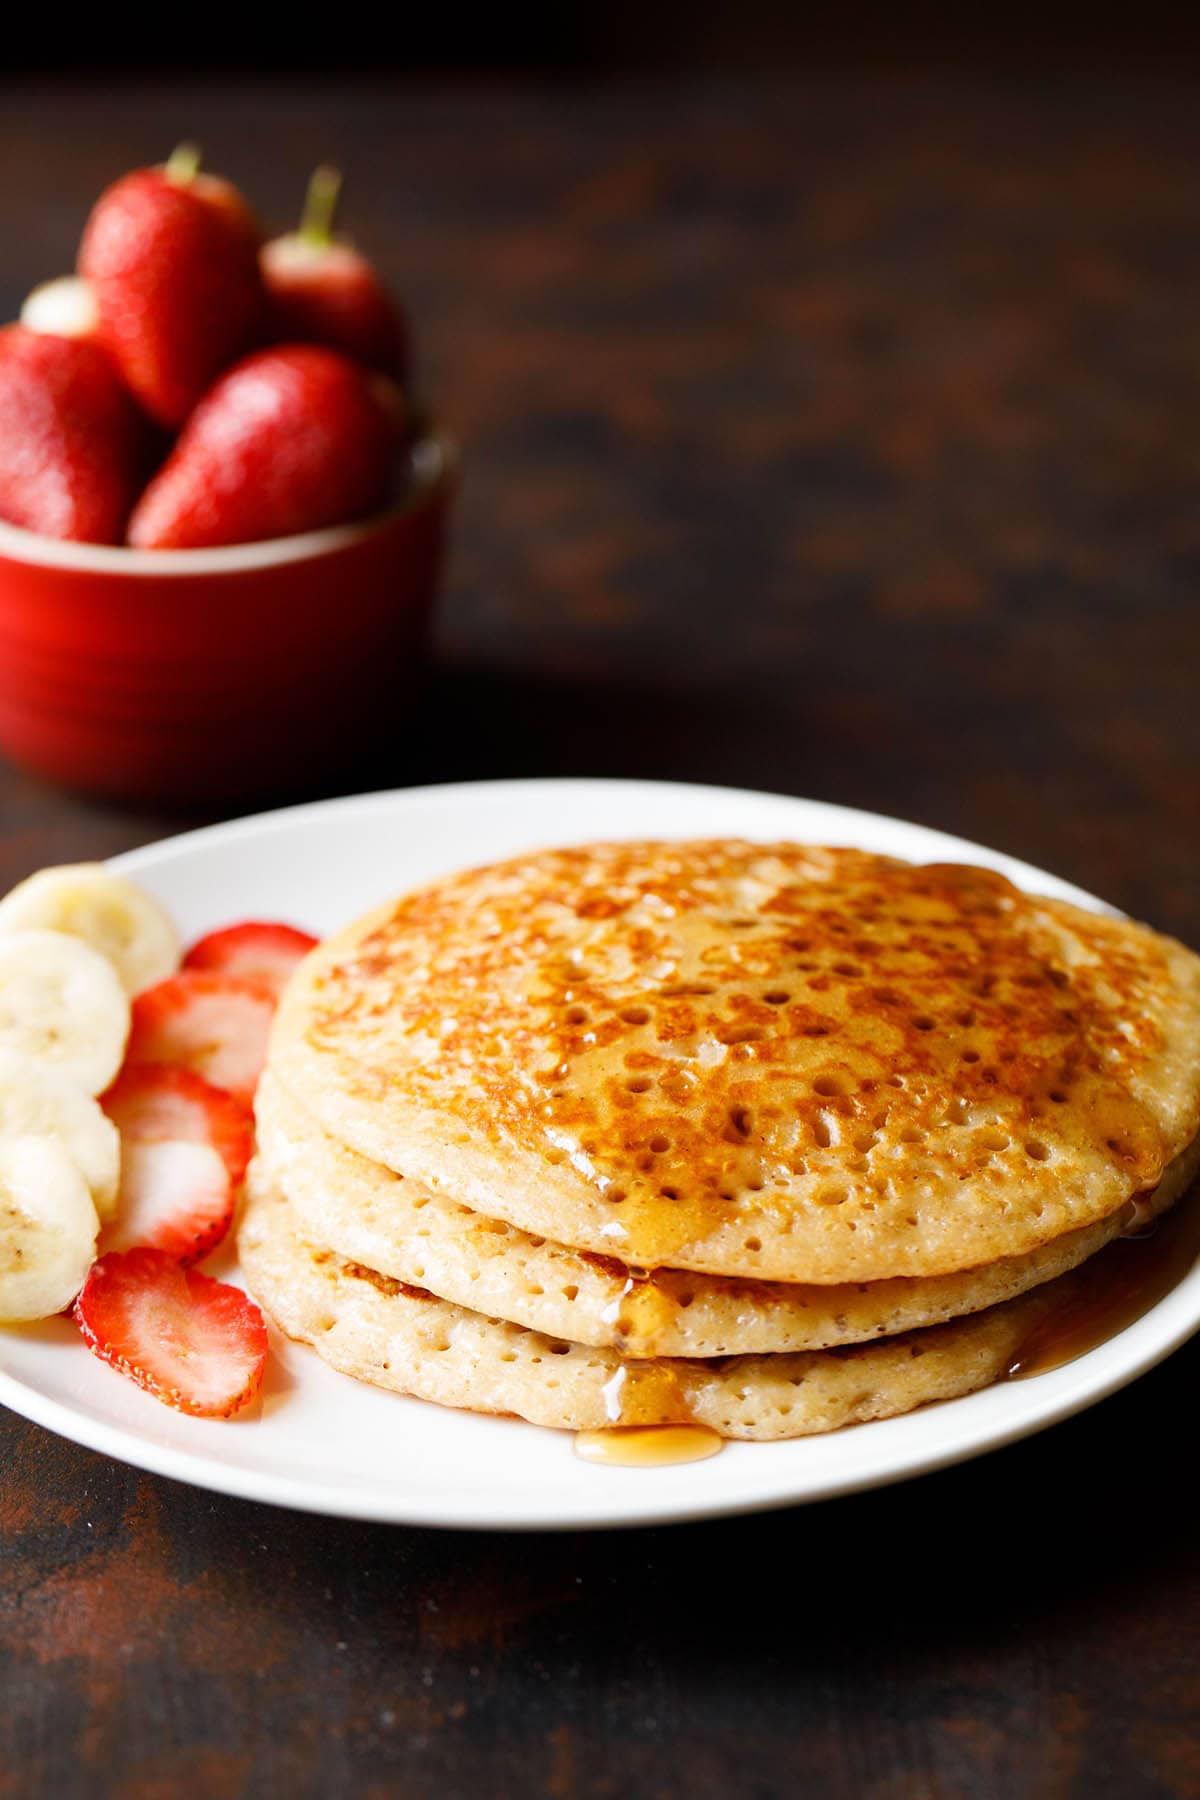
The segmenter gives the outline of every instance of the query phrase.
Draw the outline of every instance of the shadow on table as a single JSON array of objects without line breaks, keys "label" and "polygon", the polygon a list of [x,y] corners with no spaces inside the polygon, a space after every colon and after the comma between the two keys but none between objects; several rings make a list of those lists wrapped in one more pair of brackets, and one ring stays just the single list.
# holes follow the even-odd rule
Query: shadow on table
[{"label": "shadow on table", "polygon": [[398,720],[394,738],[375,748],[353,771],[361,786],[415,785],[428,782],[526,776],[599,775],[673,778],[736,785],[782,786],[803,776],[804,762],[794,689],[784,684],[774,694],[717,682],[669,687],[652,678],[529,671],[446,662],[439,665],[408,716]]}]

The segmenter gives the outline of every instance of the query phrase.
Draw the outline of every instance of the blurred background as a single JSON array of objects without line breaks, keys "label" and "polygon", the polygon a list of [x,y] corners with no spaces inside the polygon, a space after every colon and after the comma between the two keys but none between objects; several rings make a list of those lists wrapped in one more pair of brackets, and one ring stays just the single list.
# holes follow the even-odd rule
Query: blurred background
[{"label": "blurred background", "polygon": [[[219,9],[172,31],[79,20],[56,43],[33,15],[10,24],[0,135],[6,174],[0,300],[11,317],[29,285],[70,267],[86,212],[106,182],[192,136],[213,168],[239,182],[273,231],[294,221],[310,168],[326,158],[347,172],[343,226],[380,264],[413,318],[420,392],[465,448],[432,684],[398,710],[385,752],[328,776],[327,788],[520,773],[639,773],[779,788],[889,811],[996,842],[1182,928],[1191,905],[1199,814],[1195,581],[1200,562],[1200,194],[1194,21],[1048,8],[859,7],[830,12],[750,2],[485,17],[423,15],[340,31]],[[160,828],[160,811],[86,809],[88,840],[103,849]],[[7,817],[40,818],[56,804],[40,783],[8,773]],[[1151,816],[1158,834],[1152,874],[1133,849]]]},{"label": "blurred background", "polygon": [[10,68],[176,72],[247,70],[259,75],[293,70],[498,73],[541,71],[587,75],[703,68],[756,73],[815,62],[865,63],[894,69],[910,61],[1027,68],[1168,60],[1196,48],[1196,23],[1183,8],[1159,5],[1120,9],[1015,0],[1003,8],[958,7],[947,0],[866,0],[838,9],[779,0],[649,0],[638,7],[519,8],[474,16],[433,8],[415,9],[383,25],[357,21],[347,30],[331,19],[289,23],[225,3],[208,7],[186,39],[166,27],[117,30],[101,15],[73,20],[68,43],[49,42],[44,22],[31,13],[8,21]]},{"label": "blurred background", "polygon": [[[1200,946],[1200,143],[1195,20],[1154,8],[646,4],[634,7],[281,15],[275,8],[7,17],[0,91],[0,307],[11,318],[31,285],[71,268],[84,219],[105,184],[193,137],[278,232],[293,224],[312,165],[331,159],[347,173],[343,226],[382,267],[413,318],[420,394],[464,448],[432,670],[420,692],[395,698],[382,744],[357,744],[298,794],[505,775],[632,775],[730,783],[818,797],[918,820],[1027,858]],[[1200,1793],[1192,1661],[1199,1566],[1188,1495],[1196,1346],[1090,1416],[972,1467],[809,1513],[694,1531],[501,1544],[271,1515],[91,1461],[14,1425],[5,1476],[15,1736],[35,1793],[74,1754],[95,1791],[142,1796],[248,1791],[259,1768],[285,1769],[298,1793],[382,1792],[402,1757],[413,1794],[614,1792],[988,1796],[1179,1796]],[[0,892],[39,865],[107,855],[180,828],[180,809],[70,797],[0,758]],[[260,803],[249,765],[244,788],[213,813]],[[778,1599],[746,1609],[765,1568]]]}]

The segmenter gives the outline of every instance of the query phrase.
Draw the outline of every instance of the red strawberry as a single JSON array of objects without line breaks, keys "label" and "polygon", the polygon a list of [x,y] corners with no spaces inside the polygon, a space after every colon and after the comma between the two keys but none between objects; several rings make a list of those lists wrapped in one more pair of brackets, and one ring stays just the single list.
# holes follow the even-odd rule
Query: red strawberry
[{"label": "red strawberry", "polygon": [[208,1254],[226,1235],[252,1148],[252,1119],[248,1108],[224,1090],[214,1087],[189,1069],[164,1065],[127,1065],[102,1102],[121,1134],[121,1185],[118,1218],[104,1239],[105,1250],[144,1244],[163,1249],[188,1264]]},{"label": "red strawberry", "polygon": [[254,1124],[248,1106],[220,1087],[215,1087],[189,1068],[153,1063],[134,1064],[127,1062],[116,1082],[101,1099],[105,1111],[118,1128],[124,1145],[139,1143],[185,1142],[209,1146],[223,1159],[233,1190],[241,1186],[252,1150]]},{"label": "red strawberry", "polygon": [[299,231],[270,241],[262,250],[260,260],[272,332],[278,341],[319,343],[338,350],[403,382],[408,370],[408,329],[404,315],[370,262],[347,241],[331,235],[342,181],[338,170],[318,167],[311,180]]},{"label": "red strawberry", "polygon": [[258,266],[259,229],[243,199],[229,183],[198,172],[198,154],[185,146],[164,167],[136,171],[122,178],[102,195],[87,222],[79,255],[79,273],[91,283],[98,307],[101,335],[133,393],[151,416],[167,427],[179,426],[217,375],[248,347],[262,321],[264,300]]},{"label": "red strawberry", "polygon": [[120,542],[136,490],[144,428],[107,355],[93,342],[43,334],[16,325],[0,330],[0,519],[49,537],[108,544]]},{"label": "red strawberry", "polygon": [[397,428],[372,385],[381,381],[336,352],[309,346],[287,346],[259,352],[243,360],[214,385],[189,420],[167,462],[143,493],[130,522],[128,542],[142,548],[184,548],[261,541],[355,520],[375,512],[387,498]]},{"label": "red strawberry", "polygon": [[169,978],[137,995],[134,1001],[127,1055],[128,1063],[157,1062],[184,1066],[249,1105],[266,1056],[267,1041],[275,1006],[275,995],[263,984],[193,970]]},{"label": "red strawberry", "polygon": [[185,1265],[200,1261],[223,1240],[233,1219],[235,1196],[227,1167],[217,1151],[206,1144],[183,1140],[134,1140],[122,1142],[121,1180],[118,1216],[102,1239],[105,1251],[145,1245],[160,1249]]},{"label": "red strawberry", "polygon": [[182,1266],[163,1250],[143,1247],[104,1255],[92,1266],[73,1313],[90,1350],[164,1403],[186,1413],[204,1417],[228,1417],[248,1404],[260,1390],[268,1348],[267,1330],[259,1307],[243,1291]]},{"label": "red strawberry", "polygon": [[276,923],[248,922],[211,933],[194,944],[183,959],[183,968],[211,971],[260,982],[279,994],[296,966],[318,942],[315,937],[285,924]]}]

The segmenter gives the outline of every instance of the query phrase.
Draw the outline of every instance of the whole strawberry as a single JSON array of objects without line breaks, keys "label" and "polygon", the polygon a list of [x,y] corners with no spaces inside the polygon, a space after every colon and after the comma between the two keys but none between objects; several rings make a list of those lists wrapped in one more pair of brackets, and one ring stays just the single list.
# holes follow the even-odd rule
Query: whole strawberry
[{"label": "whole strawberry", "polygon": [[201,547],[267,540],[355,520],[376,511],[387,498],[397,437],[399,398],[382,377],[371,375],[339,353],[308,344],[262,350],[244,359],[218,381],[192,414],[169,458],[142,495],[129,525],[128,542],[143,549]]},{"label": "whole strawberry", "polygon": [[137,488],[146,428],[105,352],[90,340],[52,336],[15,325],[0,330],[0,519],[49,537],[105,544],[120,543]]},{"label": "whole strawberry", "polygon": [[269,329],[278,341],[319,343],[338,350],[403,382],[408,369],[408,330],[404,315],[370,262],[346,240],[332,235],[342,176],[333,168],[321,167],[312,176],[299,231],[271,240],[261,251],[261,269],[269,306]]},{"label": "whole strawberry", "polygon": [[100,337],[114,358],[128,386],[151,417],[167,427],[180,426],[214,378],[252,343],[263,318],[264,299],[258,269],[259,230],[249,208],[232,184],[199,172],[197,153],[185,146],[163,167],[136,171],[120,179],[99,198],[86,226],[78,260],[79,274],[90,283],[98,310]]}]

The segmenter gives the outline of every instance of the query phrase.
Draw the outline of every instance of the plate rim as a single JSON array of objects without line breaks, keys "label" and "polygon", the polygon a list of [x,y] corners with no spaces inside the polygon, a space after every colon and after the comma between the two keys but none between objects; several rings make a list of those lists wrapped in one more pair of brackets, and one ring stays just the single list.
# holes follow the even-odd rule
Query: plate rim
[{"label": "plate rim", "polygon": [[[51,1395],[0,1365],[0,1404],[83,1447],[148,1472],[208,1491],[325,1516],[420,1527],[506,1531],[625,1529],[751,1514],[886,1487],[1006,1447],[1099,1403],[1161,1363],[1200,1329],[1200,1262],[1167,1295],[1123,1332],[1073,1362],[1028,1384],[1031,1399],[1006,1420],[989,1420],[988,1395],[1016,1392],[1014,1383],[938,1404],[959,1425],[942,1439],[891,1458],[827,1474],[816,1489],[805,1489],[802,1472],[775,1475],[757,1490],[744,1481],[735,1493],[686,1500],[649,1493],[641,1506],[632,1487],[628,1504],[598,1494],[596,1508],[572,1507],[562,1514],[540,1511],[533,1493],[520,1517],[489,1510],[478,1488],[436,1498],[340,1483],[336,1478],[222,1462],[204,1449],[167,1444]],[[492,796],[524,797],[531,790],[678,791],[730,801],[768,801],[815,809],[844,827],[850,844],[873,826],[912,832],[971,852],[1030,881],[1048,884],[1092,909],[1115,914],[1117,909],[1070,882],[1008,854],[914,821],[797,795],[700,783],[625,778],[562,776],[430,783],[306,801],[183,831],[108,859],[108,867],[130,875],[190,851],[220,847],[320,820],[412,804],[433,796],[454,807]],[[856,1432],[884,1433],[926,1410],[854,1428]],[[1087,1364],[1119,1342],[1126,1348],[1104,1372]],[[754,1453],[755,1445],[738,1445],[737,1451]]]},{"label": "plate rim", "polygon": [[531,789],[653,790],[709,794],[725,800],[770,801],[818,809],[832,816],[916,833],[984,855],[992,867],[1000,863],[1040,880],[1048,881],[1057,891],[1074,895],[1088,910],[1125,917],[1116,906],[1074,883],[1015,856],[920,821],[781,791],[655,778],[588,776],[533,776],[455,780],[373,790],[289,804],[186,829],[104,859],[109,868],[128,875],[160,859],[160,854],[180,848],[202,848],[210,841],[233,841],[329,814],[367,811],[431,794],[452,803],[487,792],[501,794]]}]

